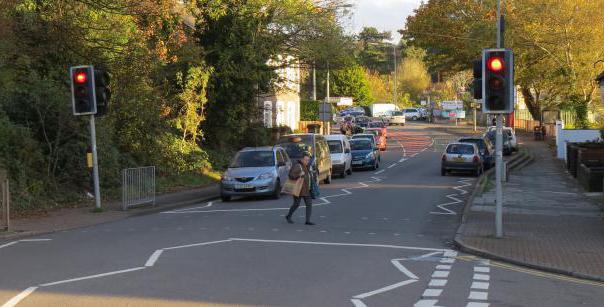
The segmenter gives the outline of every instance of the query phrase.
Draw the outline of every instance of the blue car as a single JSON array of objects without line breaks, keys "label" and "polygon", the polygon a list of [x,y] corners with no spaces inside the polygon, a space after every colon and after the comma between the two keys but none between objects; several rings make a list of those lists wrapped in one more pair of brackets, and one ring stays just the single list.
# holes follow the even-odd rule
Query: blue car
[{"label": "blue car", "polygon": [[375,152],[379,152],[375,147],[370,139],[363,138],[361,139],[353,139],[350,141],[352,158],[352,165],[353,169],[367,169],[376,170],[379,166],[378,156]]}]

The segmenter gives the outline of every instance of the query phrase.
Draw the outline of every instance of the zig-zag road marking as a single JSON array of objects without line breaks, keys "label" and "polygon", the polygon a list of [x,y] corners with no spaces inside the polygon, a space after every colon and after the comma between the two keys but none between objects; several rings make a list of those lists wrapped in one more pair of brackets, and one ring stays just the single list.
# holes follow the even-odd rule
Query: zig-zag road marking
[{"label": "zig-zag road marking", "polygon": [[457,198],[468,193],[464,188],[471,186],[474,179],[466,178],[462,178],[458,180],[459,185],[452,188],[460,193],[446,195],[446,197],[452,201],[445,203],[443,203],[436,206],[443,211],[437,212],[439,211],[433,211],[429,214],[444,215],[457,215],[457,213],[446,207],[454,205],[461,204],[464,200]]}]

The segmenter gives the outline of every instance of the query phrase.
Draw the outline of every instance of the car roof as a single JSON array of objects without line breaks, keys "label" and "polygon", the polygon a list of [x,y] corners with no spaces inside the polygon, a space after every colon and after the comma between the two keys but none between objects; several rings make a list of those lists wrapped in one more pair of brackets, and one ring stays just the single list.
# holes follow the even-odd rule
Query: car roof
[{"label": "car roof", "polygon": [[484,137],[473,136],[471,137],[463,137],[459,138],[458,142],[462,142],[462,140],[480,140],[484,141]]},{"label": "car roof", "polygon": [[325,139],[328,140],[342,140],[347,139],[347,136],[340,134],[333,134],[329,135],[325,135]]},{"label": "car roof", "polygon": [[476,145],[472,143],[457,142],[453,142],[451,143],[450,143],[446,146],[448,147],[452,145],[469,145],[475,147],[476,147]]},{"label": "car roof", "polygon": [[[355,134],[351,137],[359,136],[357,137],[369,137],[373,138],[374,136],[374,134],[368,134],[365,133],[361,134]],[[369,130],[368,128],[367,130]]]},{"label": "car roof", "polygon": [[241,152],[260,151],[272,151],[275,149],[281,149],[281,146],[261,146],[259,147],[247,147],[240,150]]}]

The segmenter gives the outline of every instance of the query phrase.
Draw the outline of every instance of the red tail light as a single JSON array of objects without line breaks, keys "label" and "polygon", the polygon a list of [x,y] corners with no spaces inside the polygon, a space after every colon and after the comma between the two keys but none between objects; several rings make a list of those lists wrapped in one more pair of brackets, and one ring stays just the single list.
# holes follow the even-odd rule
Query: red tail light
[{"label": "red tail light", "polygon": [[447,156],[445,155],[443,155],[441,159],[443,161],[447,161]]},{"label": "red tail light", "polygon": [[479,161],[479,157],[478,156],[474,156],[473,159],[473,163],[478,163]]}]

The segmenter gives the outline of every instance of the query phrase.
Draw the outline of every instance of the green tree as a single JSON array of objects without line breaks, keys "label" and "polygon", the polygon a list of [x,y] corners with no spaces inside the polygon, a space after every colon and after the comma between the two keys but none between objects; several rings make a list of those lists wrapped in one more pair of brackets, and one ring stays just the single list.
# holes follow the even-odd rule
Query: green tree
[{"label": "green tree", "polygon": [[357,105],[363,106],[367,106],[374,102],[374,98],[371,93],[364,69],[359,65],[355,64],[340,70],[334,71],[332,79],[332,96],[341,96],[352,97]]}]

